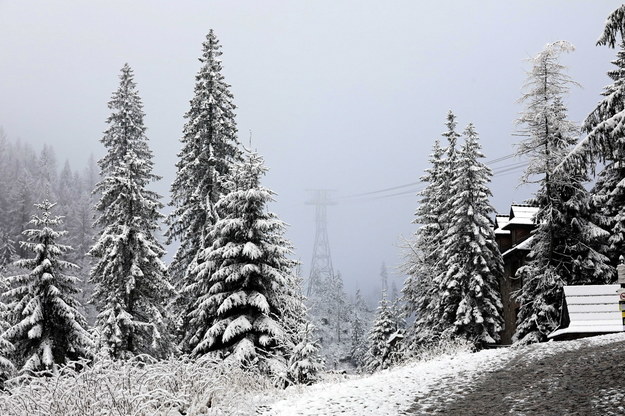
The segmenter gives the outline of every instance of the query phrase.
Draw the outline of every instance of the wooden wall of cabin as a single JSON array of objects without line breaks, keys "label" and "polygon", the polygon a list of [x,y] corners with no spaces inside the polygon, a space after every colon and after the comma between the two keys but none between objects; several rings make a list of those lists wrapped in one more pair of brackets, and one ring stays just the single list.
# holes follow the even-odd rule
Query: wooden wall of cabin
[{"label": "wooden wall of cabin", "polygon": [[513,298],[513,293],[519,290],[522,285],[522,280],[514,277],[518,268],[523,264],[523,260],[525,256],[525,252],[514,252],[504,258],[504,275],[500,282],[500,291],[502,298],[504,324],[504,328],[500,335],[501,338],[499,343],[503,345],[510,345],[512,342],[512,337],[516,329],[516,321],[519,305]]}]

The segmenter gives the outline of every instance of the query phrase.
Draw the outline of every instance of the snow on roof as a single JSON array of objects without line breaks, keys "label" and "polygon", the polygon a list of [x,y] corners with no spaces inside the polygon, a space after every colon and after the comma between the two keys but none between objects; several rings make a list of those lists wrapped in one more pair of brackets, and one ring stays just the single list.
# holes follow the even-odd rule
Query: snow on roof
[{"label": "snow on roof", "polygon": [[568,334],[592,334],[616,332],[623,332],[625,328],[622,319],[622,313],[619,307],[619,292],[621,288],[619,284],[610,285],[578,285],[564,286],[565,301],[569,319],[568,326],[564,328],[560,327],[554,332],[548,335],[549,338],[556,338]]},{"label": "snow on roof", "polygon": [[530,251],[531,242],[533,241],[533,236],[530,236],[530,237],[506,251],[501,255],[504,257],[516,251],[520,251],[521,250],[526,251]]},{"label": "snow on roof", "polygon": [[501,235],[510,234],[509,230],[502,229],[508,224],[509,220],[509,215],[507,214],[497,214],[495,218],[495,234],[497,235]]},{"label": "snow on roof", "polygon": [[511,225],[534,225],[534,218],[540,208],[528,205],[511,205],[509,221],[503,228],[505,229],[509,229]]}]

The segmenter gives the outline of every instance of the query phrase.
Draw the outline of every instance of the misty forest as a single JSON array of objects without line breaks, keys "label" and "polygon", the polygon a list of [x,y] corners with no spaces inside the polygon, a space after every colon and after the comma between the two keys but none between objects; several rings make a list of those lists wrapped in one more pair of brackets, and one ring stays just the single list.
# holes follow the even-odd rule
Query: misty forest
[{"label": "misty forest", "polygon": [[[614,50],[610,72],[594,74],[608,83],[581,124],[569,119],[569,93],[580,86],[561,59],[575,52],[575,45],[563,40],[547,43],[526,61],[526,78],[507,88],[520,91],[514,157],[526,162],[517,183],[531,185],[532,196],[521,203],[511,203],[510,213],[498,214],[490,201],[492,170],[482,149],[479,124],[460,125],[453,101],[434,123],[442,133],[428,142],[428,167],[418,180],[422,187],[410,204],[415,216],[403,218],[414,230],[401,249],[403,284],[389,277],[395,265],[382,264],[375,272],[380,290],[372,297],[346,286],[340,271],[333,269],[325,217],[332,193],[316,189],[312,201],[317,217],[313,254],[298,252],[286,236],[289,225],[273,209],[280,190],[269,189],[263,182],[269,168],[252,139],[238,131],[236,99],[222,69],[228,65],[228,48],[211,29],[199,43],[199,61],[194,83],[179,140],[175,176],[166,195],[154,190],[163,179],[157,174],[138,72],[123,61],[110,97],[99,143],[103,156],[82,155],[83,164],[75,167],[65,160],[67,149],[44,145],[41,149],[0,129],[0,414],[118,414],[122,415],[321,414],[397,414],[389,405],[413,402],[416,374],[434,386],[450,360],[472,375],[505,360],[503,353],[547,341],[563,322],[564,286],[616,284],[620,257],[625,254],[625,6],[620,6],[609,15],[596,46]],[[369,380],[381,397],[362,389],[352,399],[364,408],[332,401],[331,391],[345,389],[356,380]],[[384,385],[401,384],[389,392]]]}]

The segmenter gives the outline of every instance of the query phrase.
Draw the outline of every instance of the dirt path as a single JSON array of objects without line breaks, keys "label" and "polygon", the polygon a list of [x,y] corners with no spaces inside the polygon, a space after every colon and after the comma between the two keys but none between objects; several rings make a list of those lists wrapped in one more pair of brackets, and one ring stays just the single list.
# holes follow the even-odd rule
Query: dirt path
[{"label": "dirt path", "polygon": [[619,342],[605,345],[583,347],[578,350],[562,351],[538,360],[532,358],[527,349],[520,349],[504,367],[482,374],[476,379],[465,377],[461,371],[450,378],[438,388],[417,399],[405,415],[485,416],[490,415],[556,416],[563,415],[598,416],[625,415],[625,343]]}]

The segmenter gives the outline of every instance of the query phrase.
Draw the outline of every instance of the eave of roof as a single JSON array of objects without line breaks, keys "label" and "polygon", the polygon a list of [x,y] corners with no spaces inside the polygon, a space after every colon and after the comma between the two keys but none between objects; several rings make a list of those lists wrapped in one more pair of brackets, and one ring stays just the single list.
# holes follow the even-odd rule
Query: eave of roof
[{"label": "eave of roof", "polygon": [[530,236],[530,237],[518,244],[506,251],[502,254],[502,258],[508,256],[517,251],[530,251],[530,246],[534,236]]}]

